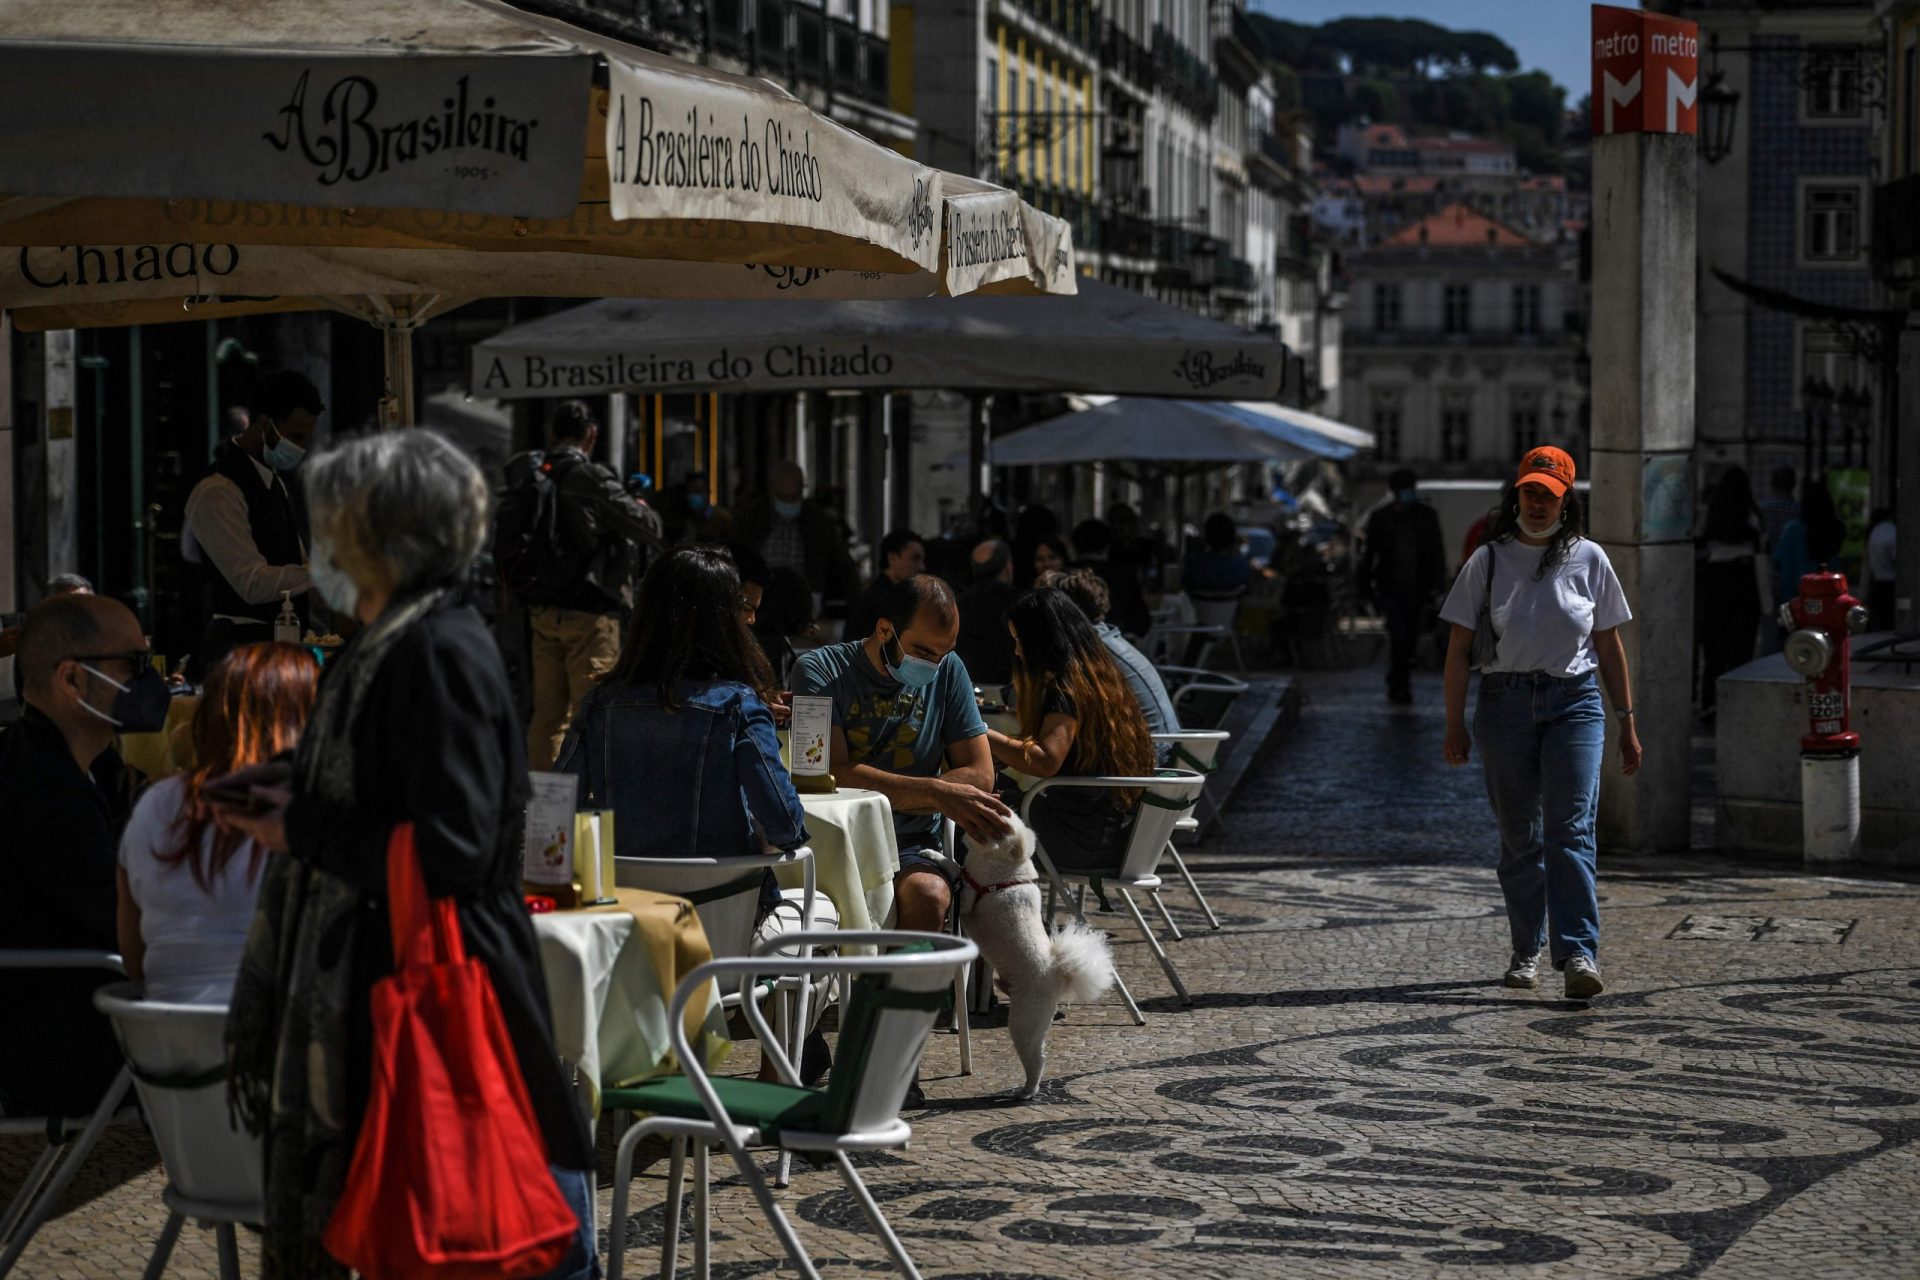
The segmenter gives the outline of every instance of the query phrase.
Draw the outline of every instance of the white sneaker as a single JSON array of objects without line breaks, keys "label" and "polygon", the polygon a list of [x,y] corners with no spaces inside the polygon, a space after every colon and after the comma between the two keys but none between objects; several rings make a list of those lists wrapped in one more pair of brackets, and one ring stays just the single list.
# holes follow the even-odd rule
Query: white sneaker
[{"label": "white sneaker", "polygon": [[1503,980],[1506,987],[1520,989],[1532,989],[1537,988],[1539,981],[1540,952],[1526,954],[1514,951]]},{"label": "white sneaker", "polygon": [[1604,991],[1604,983],[1596,963],[1584,954],[1570,958],[1564,967],[1565,997],[1574,1000],[1588,1000]]}]

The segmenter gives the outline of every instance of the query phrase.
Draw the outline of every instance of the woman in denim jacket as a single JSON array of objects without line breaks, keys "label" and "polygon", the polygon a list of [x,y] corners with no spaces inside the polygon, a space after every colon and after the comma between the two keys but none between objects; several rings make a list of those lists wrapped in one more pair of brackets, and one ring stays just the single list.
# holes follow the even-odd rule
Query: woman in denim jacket
[{"label": "woman in denim jacket", "polygon": [[[798,848],[808,840],[802,807],[781,756],[774,720],[762,692],[773,686],[769,665],[742,618],[740,578],[726,552],[709,546],[684,546],[656,562],[642,582],[626,642],[616,665],[582,701],[555,767],[582,778],[585,807],[608,807],[616,812],[616,855],[623,857],[725,857]],[[763,918],[779,900],[770,869],[760,898]]]}]

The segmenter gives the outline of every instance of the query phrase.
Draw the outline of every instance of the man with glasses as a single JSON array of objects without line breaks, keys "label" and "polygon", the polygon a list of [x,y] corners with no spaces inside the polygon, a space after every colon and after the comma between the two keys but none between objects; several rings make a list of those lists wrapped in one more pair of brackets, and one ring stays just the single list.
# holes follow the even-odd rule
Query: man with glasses
[{"label": "man with glasses", "polygon": [[[140,776],[123,763],[114,747],[117,734],[163,728],[170,694],[152,659],[136,616],[118,601],[92,595],[68,594],[47,598],[28,612],[16,657],[24,677],[24,714],[0,736],[0,808],[6,832],[0,851],[0,949],[81,949],[115,951],[117,847]],[[90,996],[104,974],[0,970],[0,1106],[14,1113],[83,1115],[95,1106],[119,1067],[120,1055],[105,1020],[93,1010]]]}]

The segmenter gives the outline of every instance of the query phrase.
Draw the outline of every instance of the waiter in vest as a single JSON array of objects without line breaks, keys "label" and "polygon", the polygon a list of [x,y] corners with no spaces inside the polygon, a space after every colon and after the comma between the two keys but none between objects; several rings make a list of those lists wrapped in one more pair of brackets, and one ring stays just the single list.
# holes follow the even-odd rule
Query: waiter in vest
[{"label": "waiter in vest", "polygon": [[298,372],[285,370],[260,378],[247,398],[248,424],[216,449],[212,467],[187,498],[181,545],[183,557],[200,566],[211,594],[211,620],[191,666],[197,680],[233,647],[271,640],[273,623],[288,592],[304,631],[308,627],[307,594],[311,586],[304,512],[287,485],[288,476],[304,461],[323,405],[316,386]]}]

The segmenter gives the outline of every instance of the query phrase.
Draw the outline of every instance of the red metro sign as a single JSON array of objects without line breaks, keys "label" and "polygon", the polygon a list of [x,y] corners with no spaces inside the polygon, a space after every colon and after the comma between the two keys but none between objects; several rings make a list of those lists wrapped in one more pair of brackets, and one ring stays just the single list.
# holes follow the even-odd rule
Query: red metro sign
[{"label": "red metro sign", "polygon": [[1594,136],[1631,132],[1695,134],[1697,130],[1698,63],[1699,41],[1697,24],[1646,12],[1596,4],[1592,9],[1592,60],[1591,129]]}]

